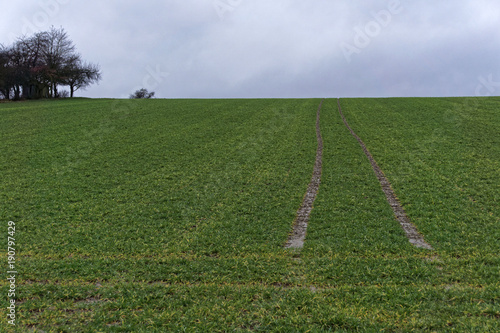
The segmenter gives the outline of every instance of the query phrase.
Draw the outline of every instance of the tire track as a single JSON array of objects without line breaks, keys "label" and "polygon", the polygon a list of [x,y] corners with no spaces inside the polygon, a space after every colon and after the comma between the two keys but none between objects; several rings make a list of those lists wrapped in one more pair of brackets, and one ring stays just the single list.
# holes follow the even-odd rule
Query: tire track
[{"label": "tire track", "polygon": [[338,99],[338,109],[344,123],[353,136],[357,139],[370,162],[375,173],[381,185],[383,191],[386,196],[388,202],[391,206],[394,212],[396,218],[405,232],[410,243],[416,247],[432,250],[432,246],[426,242],[423,236],[418,231],[415,225],[410,221],[398,200],[392,188],[390,183],[376,162],[364,143],[356,133],[352,130],[342,112],[340,104],[340,99]]},{"label": "tire track", "polygon": [[310,214],[313,208],[313,204],[317,195],[321,181],[322,165],[323,142],[320,130],[320,113],[324,99],[320,103],[317,111],[316,126],[316,134],[318,143],[315,163],[312,177],[300,208],[297,212],[297,216],[294,222],[292,231],[285,245],[285,248],[302,248],[304,244]]}]

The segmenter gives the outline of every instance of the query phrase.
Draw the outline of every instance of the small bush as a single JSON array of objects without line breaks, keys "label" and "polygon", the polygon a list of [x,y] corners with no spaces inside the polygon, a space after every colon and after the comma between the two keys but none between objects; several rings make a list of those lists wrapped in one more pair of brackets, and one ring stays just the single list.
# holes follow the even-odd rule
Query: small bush
[{"label": "small bush", "polygon": [[155,92],[148,92],[148,90],[143,88],[144,89],[137,90],[134,94],[130,95],[130,99],[149,99],[155,96]]}]

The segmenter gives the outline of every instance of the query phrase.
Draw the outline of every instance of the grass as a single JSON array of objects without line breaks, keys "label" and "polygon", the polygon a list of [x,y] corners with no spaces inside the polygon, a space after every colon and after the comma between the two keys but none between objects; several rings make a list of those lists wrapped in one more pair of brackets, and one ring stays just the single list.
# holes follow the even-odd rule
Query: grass
[{"label": "grass", "polygon": [[[300,111],[315,105],[309,101],[291,101],[284,105],[278,101],[248,101],[243,105],[237,102],[174,102],[154,101],[149,104],[140,103],[128,113],[113,111],[113,101],[98,101],[75,104],[43,104],[26,112],[34,132],[26,157],[13,171],[22,166],[24,175],[12,178],[29,183],[22,202],[34,208],[16,210],[16,202],[7,202],[13,209],[4,218],[18,219],[21,233],[29,232],[31,242],[26,242],[22,251],[27,255],[42,254],[63,257],[70,255],[94,256],[125,254],[164,255],[183,252],[188,255],[251,253],[280,247],[289,230],[289,224],[300,201],[303,184],[309,175],[309,158],[314,159],[314,138],[308,139],[308,115]],[[5,145],[16,155],[15,132],[25,125],[6,122]]]},{"label": "grass", "polygon": [[[497,256],[500,233],[498,226],[500,219],[500,144],[500,116],[497,111],[500,100],[496,98],[472,99],[451,98],[447,99],[402,99],[365,101],[361,100],[346,100],[345,105],[354,127],[367,142],[368,147],[389,177],[408,213],[429,241],[443,255],[454,257]],[[393,125],[381,125],[389,119]]]},{"label": "grass", "polygon": [[[160,100],[138,101],[81,99],[0,104],[0,172],[0,221],[16,221],[18,331],[72,332],[257,331],[315,332],[498,331],[500,310],[498,243],[498,125],[498,98],[473,99],[350,99],[341,101],[347,119],[387,175],[408,214],[436,251],[413,248],[407,241],[362,150],[340,120],[334,99],[325,101],[320,117],[324,144],[322,181],[309,224],[305,247],[300,251],[282,249],[311,177],[316,150],[315,119],[318,100]],[[0,284],[1,295],[8,295],[6,281]],[[0,331],[9,329],[5,320],[0,321]],[[6,306],[1,305],[0,315],[6,319]]]}]

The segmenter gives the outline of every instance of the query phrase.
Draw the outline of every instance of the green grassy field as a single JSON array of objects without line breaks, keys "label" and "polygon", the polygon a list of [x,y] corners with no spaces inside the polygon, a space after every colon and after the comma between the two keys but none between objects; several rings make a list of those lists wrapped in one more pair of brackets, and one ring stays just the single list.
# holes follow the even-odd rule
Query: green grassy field
[{"label": "green grassy field", "polygon": [[[410,219],[433,247],[433,251],[412,247],[398,224],[363,151],[341,121],[334,98],[325,100],[321,113],[321,129],[324,142],[322,180],[302,251],[283,248],[311,177],[316,151],[315,119],[320,99],[272,100],[94,100],[80,99],[0,104],[0,222],[4,227],[4,245],[0,253],[7,258],[7,222],[16,222],[16,328],[7,323],[8,282],[0,282],[2,299],[0,331],[39,332],[149,332],[188,331],[362,332],[455,331],[497,332],[500,328],[500,209],[500,98],[446,98],[440,99],[341,99],[342,109],[353,130],[361,137],[392,184]],[[8,271],[6,258],[2,270]]]}]

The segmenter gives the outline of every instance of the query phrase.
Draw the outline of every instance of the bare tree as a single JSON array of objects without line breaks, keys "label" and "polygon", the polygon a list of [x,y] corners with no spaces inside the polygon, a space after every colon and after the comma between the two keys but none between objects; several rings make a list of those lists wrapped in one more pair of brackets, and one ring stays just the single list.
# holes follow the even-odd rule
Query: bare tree
[{"label": "bare tree", "polygon": [[65,76],[64,83],[70,87],[70,97],[74,97],[74,92],[80,89],[84,89],[90,85],[98,82],[102,79],[102,75],[99,66],[95,64],[83,62],[83,64],[80,59],[78,59],[71,63],[66,67],[65,71]]},{"label": "bare tree", "polygon": [[47,68],[42,57],[42,53],[47,44],[45,33],[38,33],[29,38],[23,37],[18,39],[9,52],[9,64],[12,69],[12,78],[14,82],[13,87],[15,99],[19,99],[22,91],[22,98],[40,98],[47,85],[44,79]]},{"label": "bare tree", "polygon": [[58,85],[66,85],[70,87],[72,98],[75,91],[88,86],[101,80],[101,74],[99,66],[94,64],[83,62],[80,55],[76,52],[76,48],[64,30],[52,27],[49,31],[37,33],[30,37],[21,37],[8,49],[0,45],[0,94],[8,98],[13,94],[14,99],[27,98],[39,98],[58,97]]},{"label": "bare tree", "polygon": [[32,57],[30,53],[29,42],[25,37],[18,39],[11,49],[9,55],[9,59],[10,65],[13,68],[12,75],[14,82],[13,87],[14,95],[14,99],[17,100],[21,98],[21,92],[26,91],[22,94],[27,94],[27,89],[30,79],[30,69],[32,62],[33,64]]},{"label": "bare tree", "polygon": [[0,94],[4,96],[5,99],[10,99],[11,86],[10,82],[11,72],[11,68],[9,65],[9,51],[7,48],[0,44]]},{"label": "bare tree", "polygon": [[58,97],[57,86],[64,82],[64,70],[70,64],[78,61],[80,57],[75,53],[76,49],[66,32],[62,29],[55,29],[53,26],[49,31],[44,34],[47,40],[47,44],[43,51],[43,58],[46,68],[45,74],[50,86],[50,97]]}]

